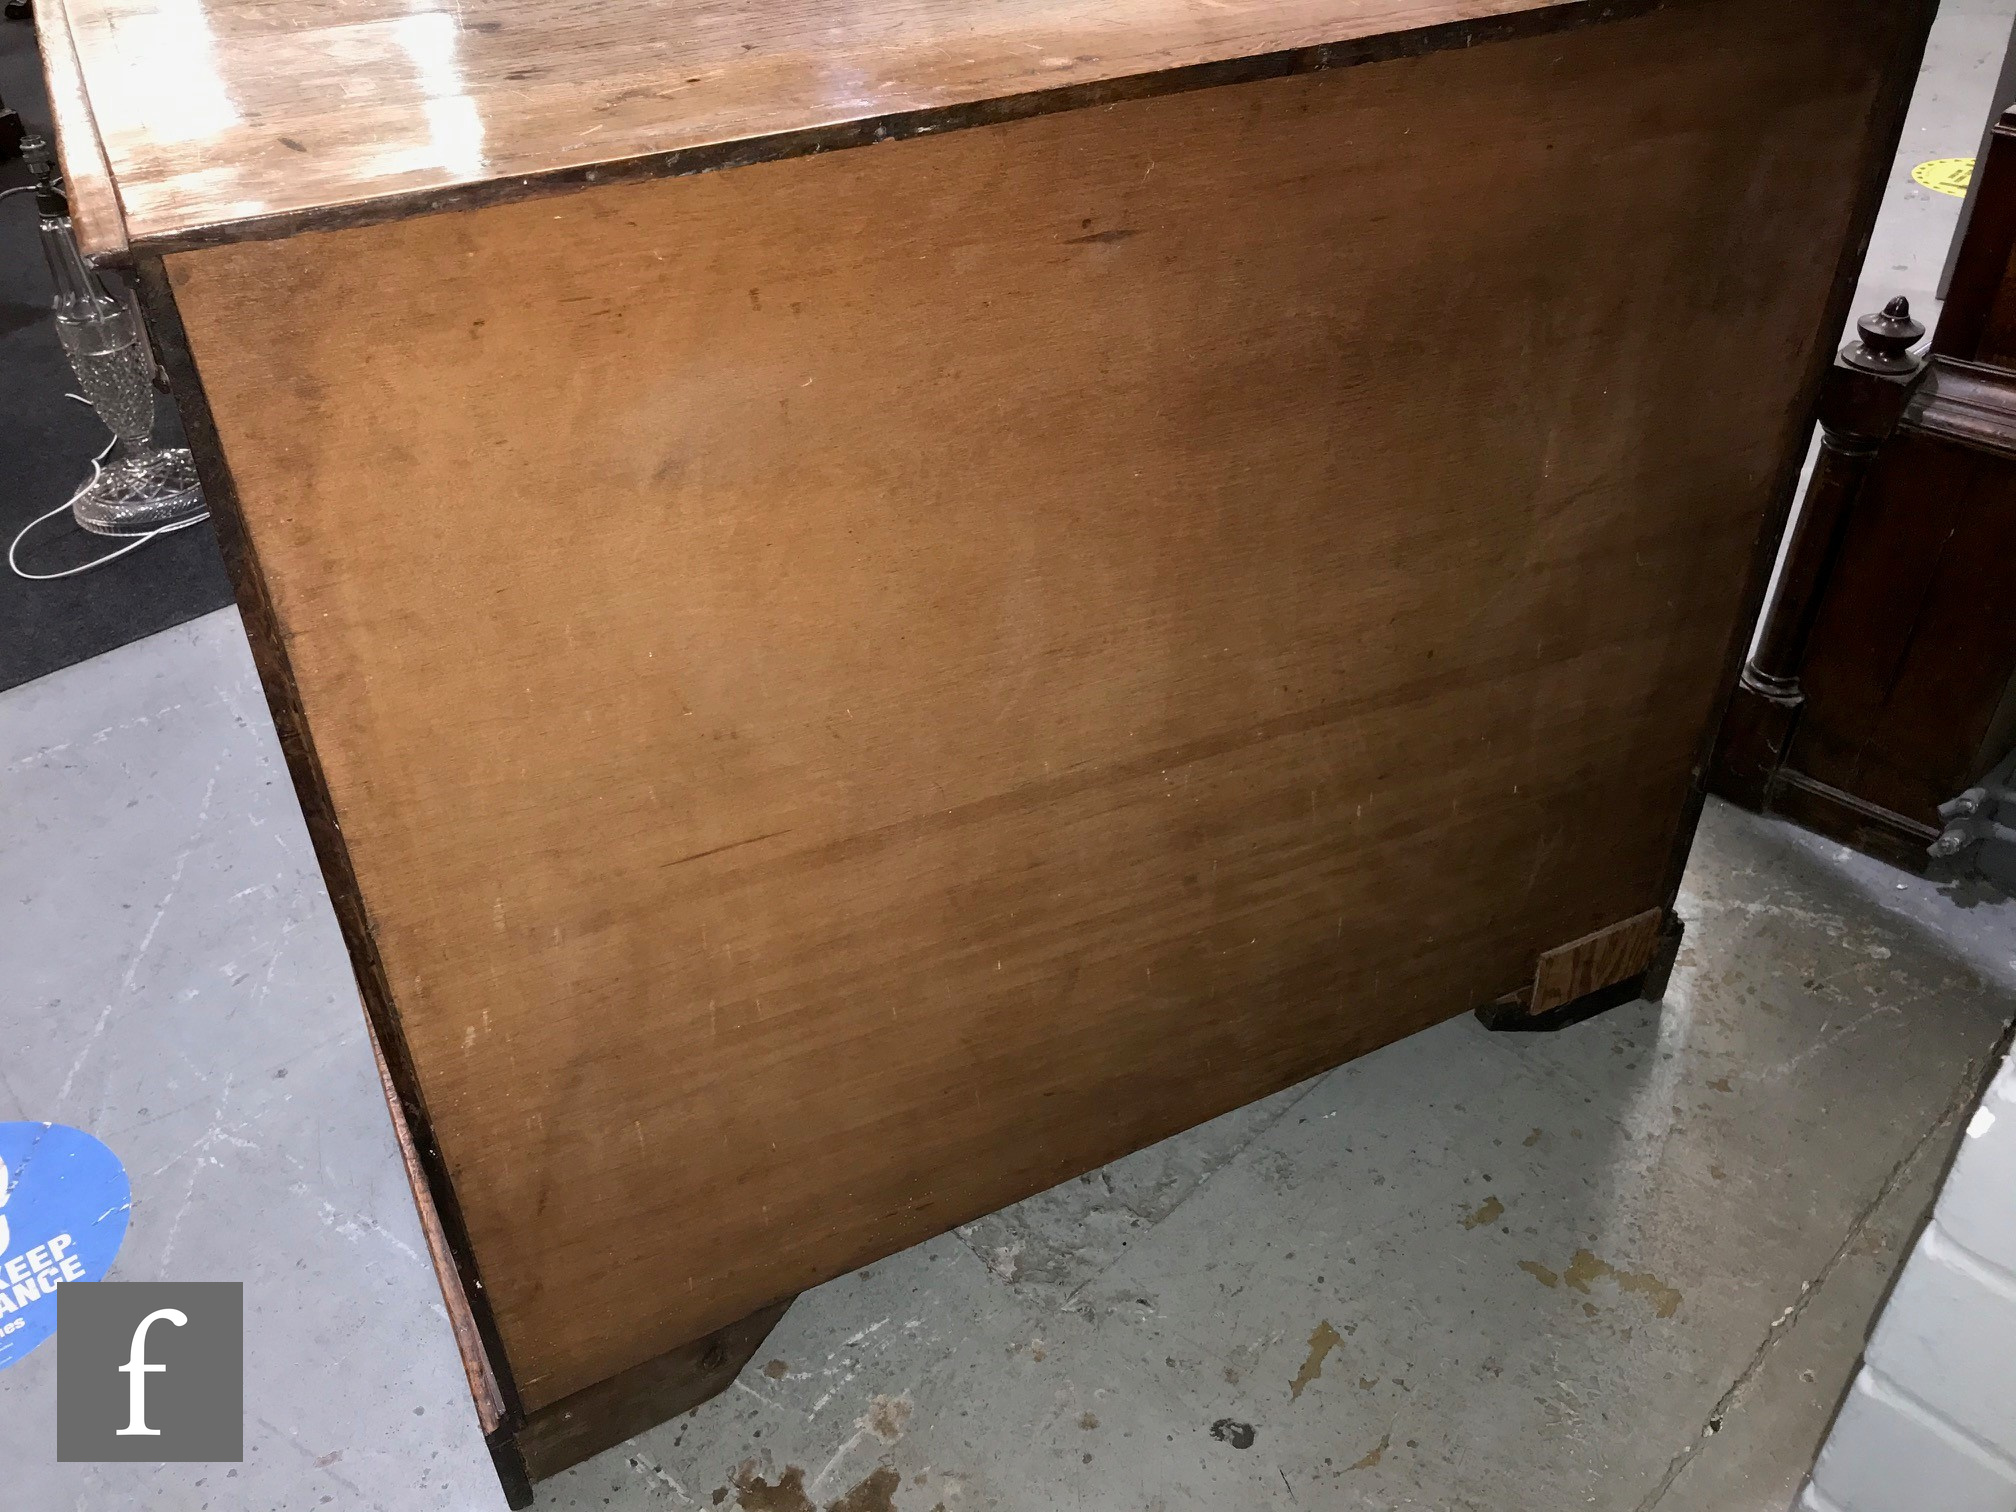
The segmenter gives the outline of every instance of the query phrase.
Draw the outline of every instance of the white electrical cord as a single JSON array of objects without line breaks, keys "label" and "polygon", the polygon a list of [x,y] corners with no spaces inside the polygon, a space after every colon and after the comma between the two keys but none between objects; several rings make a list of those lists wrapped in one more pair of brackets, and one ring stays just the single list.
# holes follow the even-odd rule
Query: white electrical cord
[{"label": "white electrical cord", "polygon": [[[186,520],[159,527],[138,535],[128,543],[106,554],[69,569],[50,573],[36,573],[21,569],[16,558],[18,549],[29,533],[42,523],[70,510],[71,501],[66,502],[23,525],[10,544],[7,553],[8,565],[15,575],[28,581],[50,581],[77,575],[101,566],[136,550],[160,536],[192,526],[208,518],[207,510]],[[82,487],[88,488],[99,476],[101,462],[116,443],[116,436],[91,459],[92,478]],[[88,399],[76,393],[66,393],[65,397],[89,405]],[[0,198],[18,190],[0,191]]]}]

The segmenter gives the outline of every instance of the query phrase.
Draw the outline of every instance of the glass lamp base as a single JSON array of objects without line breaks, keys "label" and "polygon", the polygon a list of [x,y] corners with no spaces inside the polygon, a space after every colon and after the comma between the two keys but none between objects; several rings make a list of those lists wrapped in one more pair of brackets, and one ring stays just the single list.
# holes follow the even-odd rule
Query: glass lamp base
[{"label": "glass lamp base", "polygon": [[205,504],[189,450],[183,448],[149,449],[103,464],[71,500],[72,513],[82,529],[105,536],[131,536],[186,522],[205,512]]}]

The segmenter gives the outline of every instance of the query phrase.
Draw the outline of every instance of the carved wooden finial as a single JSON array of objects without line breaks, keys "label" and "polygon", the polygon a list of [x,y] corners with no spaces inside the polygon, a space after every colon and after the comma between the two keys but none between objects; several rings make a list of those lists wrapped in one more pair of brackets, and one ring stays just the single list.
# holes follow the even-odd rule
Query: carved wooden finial
[{"label": "carved wooden finial", "polygon": [[1846,363],[1863,370],[1888,375],[1906,375],[1916,371],[1922,361],[1910,351],[1925,336],[1925,326],[1911,316],[1908,299],[1900,296],[1891,300],[1881,313],[1862,317],[1858,322],[1859,339],[1845,347],[1841,356]]}]

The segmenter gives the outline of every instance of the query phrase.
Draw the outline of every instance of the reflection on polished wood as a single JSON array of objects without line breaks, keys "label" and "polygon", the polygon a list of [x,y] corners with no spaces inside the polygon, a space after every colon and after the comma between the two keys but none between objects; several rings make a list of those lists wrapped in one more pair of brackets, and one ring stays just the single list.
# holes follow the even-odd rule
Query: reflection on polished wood
[{"label": "reflection on polished wood", "polygon": [[126,251],[125,229],[111,175],[92,117],[68,23],[59,0],[45,0],[36,22],[46,89],[57,130],[56,144],[76,234],[85,251],[95,257],[121,257]]},{"label": "reflection on polished wood", "polygon": [[[296,229],[303,215],[339,206],[379,215],[426,207],[430,194],[493,183],[514,194],[545,174],[668,156],[738,144],[770,143],[769,157],[819,149],[821,131],[948,111],[1238,60],[1275,58],[1275,71],[1350,60],[1276,55],[1377,38],[1389,55],[1425,28],[1458,28],[1440,42],[1471,41],[1465,30],[1499,24],[1548,25],[1619,9],[1571,0],[888,0],[467,0],[453,5],[391,0],[40,0],[42,33],[74,39],[79,83],[58,96],[58,126],[73,156],[96,155],[86,139],[100,139],[118,199],[94,197],[79,215],[87,250],[104,255]],[[967,123],[957,117],[896,123],[892,135]]]}]

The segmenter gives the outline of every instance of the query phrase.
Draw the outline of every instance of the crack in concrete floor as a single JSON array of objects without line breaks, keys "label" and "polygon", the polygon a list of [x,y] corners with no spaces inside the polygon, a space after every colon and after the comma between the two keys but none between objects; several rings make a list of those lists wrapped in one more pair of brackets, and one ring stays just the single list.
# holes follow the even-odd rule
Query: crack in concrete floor
[{"label": "crack in concrete floor", "polygon": [[1997,1046],[1987,1054],[1969,1061],[1939,1119],[1892,1168],[1880,1187],[1855,1216],[1836,1251],[1810,1281],[1802,1284],[1799,1297],[1770,1327],[1763,1341],[1702,1422],[1700,1433],[1676,1454],[1658,1483],[1639,1504],[1634,1512],[1651,1512],[1667,1497],[1708,1440],[1713,1439],[1752,1383],[1762,1375],[1774,1351],[1788,1338],[1808,1309],[1819,1301],[1824,1287],[1861,1242],[1866,1229],[1929,1152],[1944,1145],[1948,1162],[1959,1137],[1961,1120],[1975,1104],[2011,1047],[2011,1031],[2005,1031]]}]

